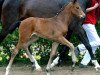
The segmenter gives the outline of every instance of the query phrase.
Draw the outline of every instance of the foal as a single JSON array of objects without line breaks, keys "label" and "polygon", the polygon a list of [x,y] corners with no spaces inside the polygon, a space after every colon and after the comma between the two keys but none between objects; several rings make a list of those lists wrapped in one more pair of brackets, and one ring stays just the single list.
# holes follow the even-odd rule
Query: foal
[{"label": "foal", "polygon": [[73,67],[75,66],[76,58],[74,51],[74,47],[72,43],[71,43],[67,40],[66,39],[64,36],[65,36],[68,30],[69,23],[70,23],[73,16],[75,16],[79,18],[81,18],[85,17],[85,15],[78,3],[77,4],[76,0],[75,0],[71,2],[67,5],[66,4],[63,11],[62,11],[56,16],[52,18],[43,18],[31,17],[26,19],[22,21],[21,21],[19,29],[19,38],[18,43],[15,49],[11,51],[13,52],[12,53],[10,61],[8,66],[6,70],[6,74],[4,75],[8,75],[12,64],[15,57],[18,53],[20,48],[24,48],[26,51],[30,59],[34,64],[36,60],[32,56],[28,50],[28,47],[31,43],[36,41],[36,39],[37,41],[39,37],[50,39],[54,41],[52,45],[52,51],[51,49],[50,59],[49,59],[47,67],[46,66],[47,75],[49,75],[49,73],[48,73],[51,67],[51,64],[53,60],[54,55],[55,57],[56,50],[59,44],[60,43],[65,45],[69,47],[72,53],[72,62],[74,63],[73,66]]}]

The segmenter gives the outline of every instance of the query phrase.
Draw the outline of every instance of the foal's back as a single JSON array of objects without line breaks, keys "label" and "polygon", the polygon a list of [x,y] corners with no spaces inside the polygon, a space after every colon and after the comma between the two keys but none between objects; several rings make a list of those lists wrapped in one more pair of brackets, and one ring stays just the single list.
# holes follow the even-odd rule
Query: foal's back
[{"label": "foal's back", "polygon": [[19,32],[22,36],[23,33],[25,33],[24,36],[28,35],[29,33],[31,37],[32,34],[37,34],[35,35],[40,36],[46,38],[50,38],[51,39],[55,37],[56,38],[60,35],[62,35],[62,32],[67,32],[65,30],[68,28],[64,27],[62,22],[53,18],[41,18],[32,17],[28,18],[22,21],[20,27],[19,28]]}]

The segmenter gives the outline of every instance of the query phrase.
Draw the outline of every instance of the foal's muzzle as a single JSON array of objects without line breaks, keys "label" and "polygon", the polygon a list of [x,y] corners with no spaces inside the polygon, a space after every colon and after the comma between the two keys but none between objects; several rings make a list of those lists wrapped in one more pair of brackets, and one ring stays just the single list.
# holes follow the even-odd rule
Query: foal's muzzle
[{"label": "foal's muzzle", "polygon": [[80,15],[80,19],[84,19],[86,15],[84,14],[85,15]]}]

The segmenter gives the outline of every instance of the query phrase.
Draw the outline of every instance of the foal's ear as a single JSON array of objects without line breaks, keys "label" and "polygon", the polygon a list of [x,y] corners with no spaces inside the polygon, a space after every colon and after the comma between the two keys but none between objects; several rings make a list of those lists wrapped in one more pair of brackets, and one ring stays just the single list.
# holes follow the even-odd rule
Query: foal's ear
[{"label": "foal's ear", "polygon": [[73,4],[77,2],[77,0],[72,0]]}]

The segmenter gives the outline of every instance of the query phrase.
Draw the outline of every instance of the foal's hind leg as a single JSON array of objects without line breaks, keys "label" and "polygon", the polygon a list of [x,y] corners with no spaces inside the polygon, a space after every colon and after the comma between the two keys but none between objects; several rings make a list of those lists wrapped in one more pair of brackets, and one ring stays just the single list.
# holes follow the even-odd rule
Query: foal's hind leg
[{"label": "foal's hind leg", "polygon": [[76,57],[74,51],[74,45],[67,40],[66,39],[66,38],[62,36],[63,37],[59,37],[59,42],[69,47],[72,53],[72,58],[73,66],[71,67],[75,67],[76,59]]},{"label": "foal's hind leg", "polygon": [[31,62],[33,63],[32,67],[34,70],[34,68],[38,71],[42,71],[42,70],[37,61],[34,57],[35,56],[32,56],[28,49],[28,48],[25,49],[27,54],[28,55]]},{"label": "foal's hind leg", "polygon": [[30,60],[33,64],[32,66],[34,69],[35,67],[37,71],[42,71],[42,70],[38,63],[34,57],[35,56],[32,56],[28,49],[28,46],[33,42],[37,41],[38,39],[39,38],[35,36],[31,36],[33,37],[29,40],[31,41],[28,41],[25,45],[24,43],[24,48],[26,51],[27,55],[28,55]]},{"label": "foal's hind leg", "polygon": [[19,43],[18,43],[15,49],[12,49],[12,52],[10,61],[6,69],[6,71],[5,75],[9,75],[11,67],[15,57],[18,53],[20,48],[21,48],[21,44],[20,46]]}]

